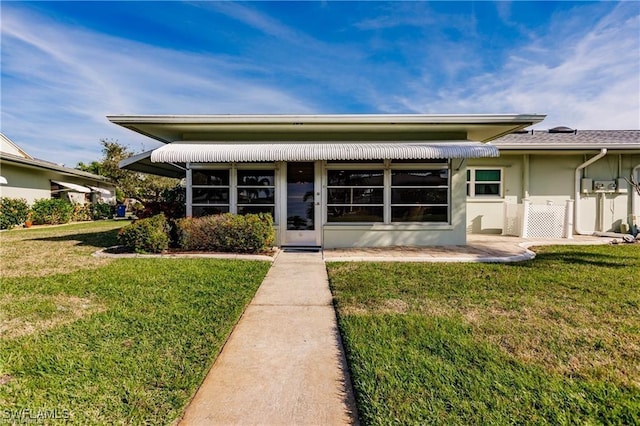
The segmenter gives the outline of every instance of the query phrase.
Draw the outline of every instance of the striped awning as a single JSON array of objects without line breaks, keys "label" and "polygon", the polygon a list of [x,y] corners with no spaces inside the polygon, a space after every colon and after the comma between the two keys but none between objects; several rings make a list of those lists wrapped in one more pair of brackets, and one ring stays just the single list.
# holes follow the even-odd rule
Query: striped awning
[{"label": "striped awning", "polygon": [[50,181],[61,186],[69,190],[81,193],[90,193],[91,191],[90,189],[84,186],[72,183],[59,181],[55,180]]},{"label": "striped awning", "polygon": [[408,160],[499,157],[499,151],[495,146],[485,143],[465,141],[437,142],[374,142],[370,143],[356,142],[347,142],[267,143],[216,143],[194,142],[174,142],[158,148],[151,153],[151,162],[160,163],[209,163],[232,162],[340,160],[381,160],[385,159]]}]

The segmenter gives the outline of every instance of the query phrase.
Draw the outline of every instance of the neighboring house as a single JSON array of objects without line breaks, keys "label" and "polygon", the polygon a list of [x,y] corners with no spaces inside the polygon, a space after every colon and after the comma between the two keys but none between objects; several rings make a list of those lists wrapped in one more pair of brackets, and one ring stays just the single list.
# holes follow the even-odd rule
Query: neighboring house
[{"label": "neighboring house", "polygon": [[192,116],[109,116],[112,122],[162,142],[164,146],[122,161],[121,168],[173,177],[187,177],[187,215],[194,216],[224,212],[241,213],[265,212],[273,215],[277,230],[277,241],[280,246],[362,247],[404,245],[449,245],[466,243],[466,161],[479,158],[495,158],[500,155],[496,146],[485,142],[540,122],[544,115],[214,115]]},{"label": "neighboring house", "polygon": [[[521,204],[528,200],[530,204],[564,206],[568,199],[572,201],[573,211],[567,219],[569,235],[573,224],[573,234],[592,234],[596,232],[625,231],[638,224],[640,213],[639,197],[626,179],[638,181],[640,168],[640,130],[574,130],[563,126],[546,131],[524,131],[512,133],[491,142],[500,150],[500,157],[489,159],[469,159],[467,166],[467,230],[472,233],[499,233],[505,231],[505,203]],[[538,230],[539,236],[549,232],[551,210],[542,209],[541,225],[547,230]]]},{"label": "neighboring house", "polygon": [[4,135],[0,133],[0,193],[1,197],[18,198],[25,198],[30,205],[39,199],[59,198],[67,200],[75,204],[84,204],[88,202],[102,202],[115,204],[115,187],[105,177],[66,167],[50,162],[31,157],[17,145]]}]

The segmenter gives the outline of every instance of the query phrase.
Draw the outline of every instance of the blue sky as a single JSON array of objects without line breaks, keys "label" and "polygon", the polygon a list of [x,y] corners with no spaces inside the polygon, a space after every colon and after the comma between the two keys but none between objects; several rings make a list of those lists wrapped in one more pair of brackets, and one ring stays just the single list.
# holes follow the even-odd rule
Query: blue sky
[{"label": "blue sky", "polygon": [[100,138],[116,139],[137,152],[158,146],[152,141],[107,122],[106,114],[341,113],[541,113],[549,116],[538,128],[566,125],[578,129],[640,129],[640,2],[241,2],[5,2],[1,2],[2,132],[35,157],[70,165],[100,159]]}]

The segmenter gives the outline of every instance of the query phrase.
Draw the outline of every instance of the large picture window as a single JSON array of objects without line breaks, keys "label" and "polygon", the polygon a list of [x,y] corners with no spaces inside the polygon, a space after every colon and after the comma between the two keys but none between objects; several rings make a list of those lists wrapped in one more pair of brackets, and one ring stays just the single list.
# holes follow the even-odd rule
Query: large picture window
[{"label": "large picture window", "polygon": [[230,169],[208,169],[204,170],[192,170],[192,215],[195,217],[222,213],[229,212],[230,202]]},{"label": "large picture window", "polygon": [[502,191],[503,187],[502,180],[502,169],[496,168],[467,168],[467,197],[502,197]]},{"label": "large picture window", "polygon": [[449,169],[435,169],[433,170],[391,170],[391,222],[448,222],[449,200]]},{"label": "large picture window", "polygon": [[406,223],[410,222],[449,223],[450,188],[449,169],[447,164],[440,163],[441,168],[436,165],[410,167],[404,164],[384,169],[371,169],[366,165],[351,164],[344,168],[330,168],[327,172],[327,223]]},{"label": "large picture window", "polygon": [[237,172],[237,213],[241,214],[258,213],[268,213],[274,216],[275,196],[275,170],[265,170],[239,169]]},{"label": "large picture window", "polygon": [[328,223],[337,222],[382,222],[384,218],[384,170],[341,170],[328,170],[327,177],[327,219]]}]

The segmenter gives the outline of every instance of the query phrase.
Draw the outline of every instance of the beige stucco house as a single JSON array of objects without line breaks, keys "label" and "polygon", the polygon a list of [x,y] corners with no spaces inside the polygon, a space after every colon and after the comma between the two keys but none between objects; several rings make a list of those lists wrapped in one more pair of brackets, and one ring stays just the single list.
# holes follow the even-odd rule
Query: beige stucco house
[{"label": "beige stucco house", "polygon": [[576,130],[564,127],[547,130],[514,132],[492,142],[500,151],[499,158],[483,159],[469,159],[467,165],[467,231],[474,233],[505,233],[509,222],[506,217],[505,204],[514,205],[530,204],[539,208],[540,219],[538,229],[527,236],[546,236],[554,234],[550,224],[553,219],[554,205],[561,208],[569,202],[570,211],[565,224],[566,237],[577,234],[592,234],[596,232],[624,232],[639,224],[640,210],[639,197],[627,180],[640,181],[640,130]]},{"label": "beige stucco house", "polygon": [[76,204],[84,204],[88,202],[96,202],[115,203],[115,186],[104,177],[63,166],[54,163],[34,158],[28,154],[6,136],[0,133],[0,196],[5,197],[26,199],[29,204],[33,204],[37,199],[61,198]]},{"label": "beige stucco house", "polygon": [[186,177],[187,215],[198,216],[223,212],[242,213],[264,212],[272,215],[277,228],[277,243],[282,246],[362,247],[372,246],[465,244],[467,229],[467,163],[473,159],[498,159],[499,151],[490,141],[540,122],[545,116],[532,114],[499,114],[495,115],[209,115],[169,116],[121,115],[107,117],[114,123],[162,142],[163,146],[122,161],[120,167],[138,171],[173,177]]}]

